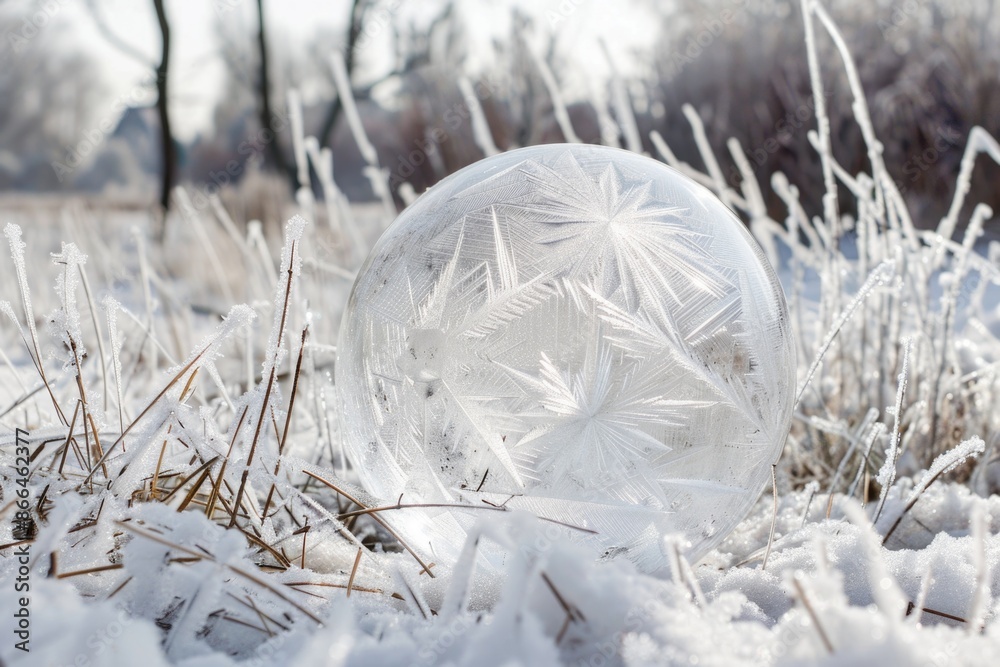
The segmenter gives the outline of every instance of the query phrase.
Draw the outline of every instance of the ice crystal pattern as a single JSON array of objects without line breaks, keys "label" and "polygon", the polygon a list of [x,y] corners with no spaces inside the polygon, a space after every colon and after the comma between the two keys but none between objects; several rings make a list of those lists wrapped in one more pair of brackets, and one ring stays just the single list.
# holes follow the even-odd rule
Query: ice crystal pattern
[{"label": "ice crystal pattern", "polygon": [[[702,554],[739,522],[760,493],[783,444],[790,417],[795,363],[784,297],[774,273],[741,222],[708,191],[659,162],[619,150],[588,145],[556,145],[521,149],[483,160],[442,181],[401,214],[377,244],[357,277],[340,335],[337,374],[345,447],[365,487],[379,498],[407,503],[492,503],[597,532],[567,531],[601,554],[626,554],[645,570],[658,570],[667,562],[662,537],[669,533],[683,533],[691,556]],[[455,558],[477,513],[471,510],[410,510],[393,513],[395,524],[412,545],[441,558]]]}]

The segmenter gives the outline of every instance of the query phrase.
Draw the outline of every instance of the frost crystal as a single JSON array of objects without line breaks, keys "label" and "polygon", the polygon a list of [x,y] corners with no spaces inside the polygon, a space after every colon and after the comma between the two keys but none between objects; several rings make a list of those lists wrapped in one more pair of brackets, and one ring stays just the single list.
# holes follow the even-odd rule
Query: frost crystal
[{"label": "frost crystal", "polygon": [[[783,444],[791,415],[795,360],[784,299],[776,277],[742,224],[710,192],[657,161],[618,150],[582,144],[524,148],[483,160],[444,180],[408,208],[381,238],[358,275],[341,330],[336,375],[342,410],[344,444],[365,487],[376,496],[405,503],[493,503],[596,532],[567,531],[603,554],[626,553],[646,571],[663,568],[662,536],[683,533],[690,557],[703,553],[735,526],[756,499]],[[473,510],[406,510],[388,514],[412,545],[453,561],[476,514]]]}]

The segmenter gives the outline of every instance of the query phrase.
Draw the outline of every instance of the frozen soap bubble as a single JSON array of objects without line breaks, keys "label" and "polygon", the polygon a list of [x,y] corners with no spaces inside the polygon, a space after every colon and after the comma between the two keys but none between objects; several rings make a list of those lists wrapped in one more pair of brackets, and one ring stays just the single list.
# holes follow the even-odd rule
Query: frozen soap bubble
[{"label": "frozen soap bubble", "polygon": [[[366,490],[389,502],[495,504],[596,532],[562,529],[601,555],[626,555],[648,572],[665,566],[664,534],[682,533],[690,558],[704,554],[741,520],[758,497],[781,450],[789,425],[795,380],[795,356],[785,301],[776,275],[741,222],[710,191],[655,160],[614,148],[559,144],[520,149],[480,161],[441,181],[404,211],[380,239],[357,276],[340,334],[336,372],[345,448]],[[456,559],[468,530],[483,512],[423,507],[383,513],[410,545],[447,562]]]}]

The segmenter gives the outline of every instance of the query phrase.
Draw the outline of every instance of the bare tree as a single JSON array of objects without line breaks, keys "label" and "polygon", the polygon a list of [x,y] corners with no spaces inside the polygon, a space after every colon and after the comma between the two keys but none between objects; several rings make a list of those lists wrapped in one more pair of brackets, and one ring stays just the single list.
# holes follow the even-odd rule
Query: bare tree
[{"label": "bare tree", "polygon": [[277,132],[274,113],[272,109],[269,74],[269,64],[266,33],[266,23],[264,13],[263,0],[257,0],[257,7],[259,23],[258,39],[259,61],[259,93],[260,97],[259,116],[261,127],[269,130],[272,136],[267,145],[267,153],[271,162],[277,170],[291,178],[294,176],[277,140]]},{"label": "bare tree", "polygon": [[168,107],[168,80],[170,49],[170,27],[167,20],[162,0],[153,0],[154,6],[161,35],[161,47],[160,60],[156,70],[157,107],[160,124],[160,130],[162,157],[161,186],[160,204],[164,213],[169,209],[170,196],[175,179],[176,161]]},{"label": "bare tree", "polygon": [[160,126],[161,154],[161,182],[159,202],[164,216],[169,209],[170,196],[176,177],[176,153],[173,141],[168,103],[169,97],[168,79],[170,56],[170,27],[162,0],[152,0],[161,37],[161,47],[159,61],[155,63],[140,50],[135,48],[115,33],[104,20],[95,0],[88,0],[87,5],[98,29],[107,40],[121,51],[149,67],[155,67],[157,98],[156,104]]}]

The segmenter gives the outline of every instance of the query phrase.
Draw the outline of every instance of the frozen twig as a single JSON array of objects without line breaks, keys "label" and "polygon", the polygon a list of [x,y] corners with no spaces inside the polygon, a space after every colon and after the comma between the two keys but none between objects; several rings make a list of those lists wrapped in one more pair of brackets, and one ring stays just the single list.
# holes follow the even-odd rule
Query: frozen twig
[{"label": "frozen twig", "polygon": [[853,315],[859,307],[877,286],[893,275],[895,268],[895,263],[891,260],[887,260],[874,269],[853,299],[826,335],[814,360],[807,371],[806,376],[796,393],[795,407],[797,408],[805,391],[833,341],[844,325]]},{"label": "frozen twig", "polygon": [[471,83],[465,76],[458,78],[458,85],[466,107],[469,111],[473,135],[476,144],[487,158],[501,152],[495,144],[487,121],[478,97],[475,92]]},{"label": "frozen twig", "polygon": [[956,189],[949,210],[939,224],[936,232],[937,236],[944,240],[950,240],[953,234],[966,196],[971,186],[972,171],[975,165],[976,156],[980,153],[984,153],[990,156],[996,163],[1000,164],[1000,145],[992,135],[980,126],[974,126],[970,132],[964,153],[961,162],[960,170],[956,183]]},{"label": "frozen twig", "polygon": [[879,501],[872,519],[872,524],[877,524],[889,492],[896,478],[896,464],[900,448],[900,434],[902,418],[903,400],[905,395],[908,377],[911,340],[907,338],[902,341],[902,357],[901,368],[898,378],[897,390],[893,416],[894,416],[893,428],[884,463],[877,476],[877,480],[881,486],[881,491]]},{"label": "frozen twig", "polygon": [[902,521],[903,517],[908,513],[931,484],[944,474],[956,468],[970,458],[975,457],[983,453],[985,449],[985,442],[980,437],[973,437],[937,457],[931,466],[923,475],[911,492],[903,510],[885,534],[881,543],[885,544]]},{"label": "frozen twig", "polygon": [[544,83],[549,93],[553,108],[553,113],[567,143],[582,143],[573,128],[568,112],[552,72],[545,60],[533,51],[530,51]]}]

